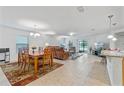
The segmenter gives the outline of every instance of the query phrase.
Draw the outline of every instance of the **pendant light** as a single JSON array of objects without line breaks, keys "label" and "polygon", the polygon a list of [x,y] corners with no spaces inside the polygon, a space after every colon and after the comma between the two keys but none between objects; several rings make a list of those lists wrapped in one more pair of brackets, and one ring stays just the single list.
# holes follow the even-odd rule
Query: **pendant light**
[{"label": "pendant light", "polygon": [[34,33],[30,32],[30,36],[34,36]]},{"label": "pendant light", "polygon": [[38,34],[37,31],[37,25],[34,25],[34,29],[36,32],[37,33],[30,32],[30,36],[34,36],[35,38],[40,36],[39,32]]},{"label": "pendant light", "polygon": [[112,41],[116,41],[118,39],[114,37],[113,39],[112,37]]},{"label": "pendant light", "polygon": [[109,15],[108,17],[110,21],[109,27],[110,33],[107,38],[110,39],[114,38],[114,37],[111,30],[111,25],[112,17],[115,15]]}]

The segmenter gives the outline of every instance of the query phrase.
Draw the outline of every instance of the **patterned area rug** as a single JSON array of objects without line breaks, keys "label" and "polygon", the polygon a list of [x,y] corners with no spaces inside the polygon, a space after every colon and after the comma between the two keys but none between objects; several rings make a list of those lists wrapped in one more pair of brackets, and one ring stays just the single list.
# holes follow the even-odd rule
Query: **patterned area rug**
[{"label": "patterned area rug", "polygon": [[45,70],[43,73],[42,67],[39,67],[39,70],[38,77],[34,76],[34,68],[32,65],[29,70],[29,71],[22,72],[20,69],[20,67],[19,67],[17,62],[15,63],[11,63],[4,65],[0,66],[2,69],[4,73],[8,79],[11,85],[14,86],[23,86],[39,78],[52,71],[62,66],[64,64],[61,64],[53,62],[53,65],[50,69],[48,65],[45,65]]}]

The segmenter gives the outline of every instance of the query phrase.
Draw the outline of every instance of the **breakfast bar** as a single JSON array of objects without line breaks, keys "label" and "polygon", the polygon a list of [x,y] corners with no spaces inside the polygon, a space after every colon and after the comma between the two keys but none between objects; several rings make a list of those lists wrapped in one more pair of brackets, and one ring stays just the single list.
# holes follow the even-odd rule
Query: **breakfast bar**
[{"label": "breakfast bar", "polygon": [[101,54],[105,56],[106,56],[107,66],[107,68],[110,80],[111,84],[111,85],[116,86],[121,85],[119,86],[124,85],[124,53],[122,52],[114,51],[104,50],[104,52],[103,50]]}]

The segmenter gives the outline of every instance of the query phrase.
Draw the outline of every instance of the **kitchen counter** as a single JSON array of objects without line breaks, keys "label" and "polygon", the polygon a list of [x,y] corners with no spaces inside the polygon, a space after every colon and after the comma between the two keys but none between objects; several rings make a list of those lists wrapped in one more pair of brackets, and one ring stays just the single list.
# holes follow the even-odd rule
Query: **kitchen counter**
[{"label": "kitchen counter", "polygon": [[124,52],[113,51],[105,50],[101,52],[101,55],[106,56],[107,64],[107,68],[109,76],[111,83],[111,85],[117,86],[121,86],[124,85]]},{"label": "kitchen counter", "polygon": [[101,50],[101,55],[114,57],[124,57],[124,52],[119,51],[121,52],[115,51],[103,50],[102,52]]}]

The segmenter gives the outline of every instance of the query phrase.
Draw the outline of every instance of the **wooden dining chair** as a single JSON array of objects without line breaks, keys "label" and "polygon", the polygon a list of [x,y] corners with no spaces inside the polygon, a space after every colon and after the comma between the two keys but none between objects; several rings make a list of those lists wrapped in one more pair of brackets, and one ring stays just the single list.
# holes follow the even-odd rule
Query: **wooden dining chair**
[{"label": "wooden dining chair", "polygon": [[[25,53],[24,56],[24,62],[23,60],[24,64],[23,63],[24,67],[24,71],[25,71],[27,66],[28,72],[33,64],[34,65],[34,58],[27,53]],[[33,66],[33,67],[34,67],[35,66]]]},{"label": "wooden dining chair", "polygon": [[18,52],[18,66],[20,66],[22,62],[22,49],[19,49]]},{"label": "wooden dining chair", "polygon": [[[33,65],[34,67],[34,57],[33,57],[29,55],[28,58],[29,56],[29,61],[28,68],[28,72],[30,70],[30,66]],[[38,61],[38,63],[39,63],[39,62]]]},{"label": "wooden dining chair", "polygon": [[23,53],[20,54],[21,60],[21,64],[20,62],[21,70],[22,71],[26,72],[25,71],[25,70],[27,63],[26,55]]},{"label": "wooden dining chair", "polygon": [[53,62],[52,52],[48,49],[46,49],[44,50],[43,61],[43,72],[45,69],[45,65],[49,65],[50,69],[51,69]]},{"label": "wooden dining chair", "polygon": [[26,67],[28,67],[28,71],[29,71],[29,67],[30,63],[31,60],[29,56],[29,52],[28,48],[26,48],[22,49],[20,52],[19,50],[18,57],[18,66],[20,66],[21,70],[21,71],[25,72],[26,71]]}]

